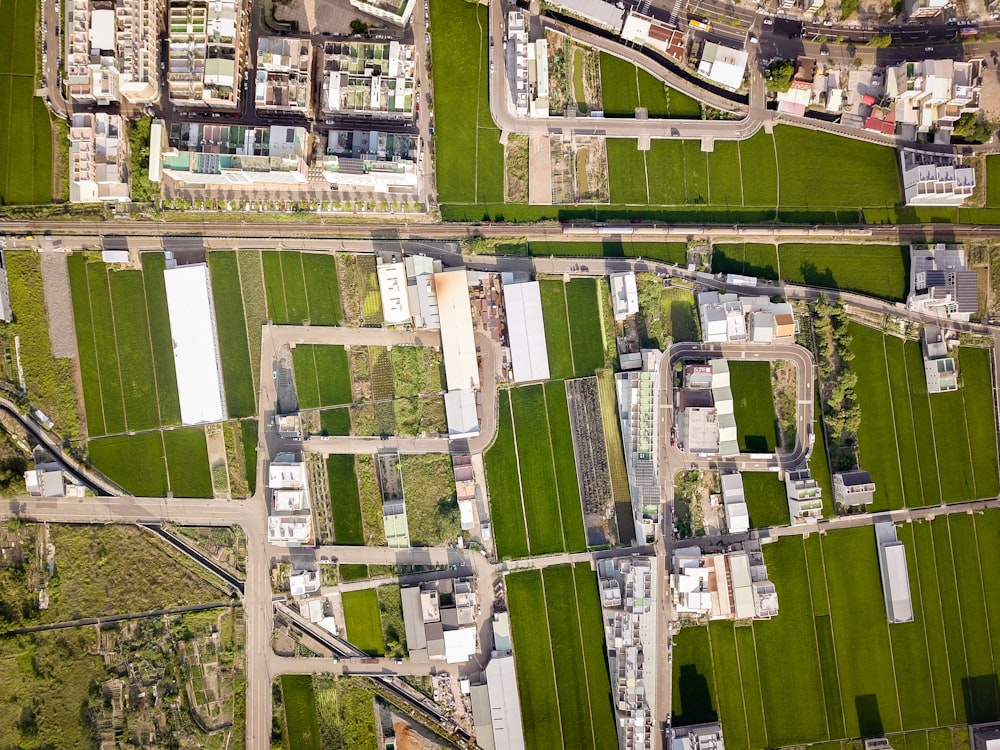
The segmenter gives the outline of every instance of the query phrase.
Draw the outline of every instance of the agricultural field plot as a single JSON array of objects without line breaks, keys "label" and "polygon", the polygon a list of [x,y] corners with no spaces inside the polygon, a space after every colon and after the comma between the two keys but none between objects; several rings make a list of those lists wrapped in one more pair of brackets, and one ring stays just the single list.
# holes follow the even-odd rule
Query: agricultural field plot
[{"label": "agricultural field plot", "polygon": [[[818,742],[1000,719],[1000,696],[994,676],[1000,659],[1000,626],[993,621],[1000,604],[987,594],[992,576],[1000,572],[1000,550],[990,541],[1000,530],[1000,511],[993,509],[982,513],[954,515],[896,526],[906,552],[915,620],[900,625],[887,623],[873,529],[869,526],[835,531],[805,539],[789,538],[765,547],[765,558],[781,602],[781,612],[775,619],[734,627],[730,622],[683,629],[675,642],[674,722],[688,724],[716,716],[727,728],[726,742],[739,750]],[[787,706],[793,699],[802,709],[797,721],[788,721]],[[858,658],[857,643],[865,643],[864,658]]]},{"label": "agricultural field plot", "polygon": [[227,409],[230,416],[237,417],[250,416],[256,412],[256,391],[253,375],[254,370],[259,368],[259,344],[257,360],[251,358],[246,314],[244,308],[244,296],[241,283],[241,271],[236,254],[232,252],[211,252],[206,255],[212,282],[212,288]]},{"label": "agricultural field plot", "polygon": [[333,539],[336,544],[355,545],[363,545],[365,541],[363,532],[362,517],[357,475],[355,469],[355,456],[346,454],[328,456],[326,461],[329,485],[332,490],[331,495],[333,526]]},{"label": "agricultural field plot", "polygon": [[697,101],[680,92],[665,86],[660,80],[629,62],[604,52],[600,52],[601,87],[605,117],[634,117],[636,107],[645,107],[650,118],[701,118],[701,106]]},{"label": "agricultural field plot", "polygon": [[343,346],[332,346],[299,344],[292,350],[296,392],[301,409],[348,405],[353,402],[350,371],[347,353]]},{"label": "agricultural field plot", "polygon": [[[575,456],[576,473],[584,514],[587,542],[591,546],[612,544],[615,538],[609,519],[613,512],[613,497],[607,445],[603,428],[600,402],[596,377],[568,380],[565,385],[572,433],[571,440]],[[569,481],[564,476],[560,475],[559,482]]]},{"label": "agricultural field plot", "polygon": [[442,202],[475,203],[503,203],[503,148],[499,142],[499,133],[489,112],[487,48],[488,22],[486,9],[450,0],[431,0],[429,7],[433,31],[432,56],[434,67],[449,72],[435,88],[435,107],[437,115],[437,169],[439,197]]},{"label": "agricultural field plot", "polygon": [[461,523],[454,481],[454,474],[450,456],[445,454],[400,455],[399,468],[402,473],[408,529],[412,546],[434,546],[454,542],[461,534]]},{"label": "agricultural field plot", "polygon": [[712,273],[733,273],[812,286],[856,292],[894,301],[905,300],[909,276],[909,247],[894,245],[799,244],[792,243],[779,245],[747,243],[743,244],[722,244],[714,246],[712,258]]},{"label": "agricultural field plot", "polygon": [[[44,412],[53,422],[57,431],[66,439],[75,440],[80,437],[82,405],[78,404],[75,391],[72,359],[58,358],[54,356],[44,295],[40,256],[35,252],[8,252],[4,254],[11,305],[15,320],[0,327],[0,371],[7,382],[18,382],[22,371],[26,390],[33,404]],[[94,363],[81,361],[81,368]],[[20,373],[18,369],[18,348],[20,356]],[[14,346],[16,336],[20,347]]]},{"label": "agricultural field plot", "polygon": [[279,730],[272,738],[272,747],[287,750],[313,750],[350,747],[359,750],[378,750],[373,695],[365,678],[298,675],[285,675],[275,681],[272,726]]},{"label": "agricultural field plot", "polygon": [[575,376],[580,377],[591,375],[605,365],[605,345],[597,280],[579,277],[565,285],[566,305],[571,337]]},{"label": "agricultural field plot", "polygon": [[852,322],[850,332],[855,358],[851,365],[859,376],[856,391],[862,414],[858,437],[861,466],[870,472],[877,486],[873,510],[923,506],[997,496],[999,485],[991,372],[988,350],[962,347],[957,357],[962,387],[955,393],[927,394],[919,343],[882,335],[877,331]]},{"label": "agricultural field plot", "polygon": [[[168,492],[177,497],[212,497],[212,484],[204,431],[202,427],[187,427],[169,430],[105,437],[92,440],[88,445],[89,458],[93,466],[130,493],[140,497],[166,497]],[[251,452],[256,445],[256,434],[254,434]]]},{"label": "agricultural field plot", "polygon": [[500,416],[497,439],[485,455],[485,463],[494,526],[499,553],[503,557],[523,557],[528,555],[580,550],[586,546],[581,503],[571,440],[565,390],[562,381],[545,384],[521,387],[500,394]]},{"label": "agricultural field plot", "polygon": [[345,624],[348,640],[358,648],[373,656],[383,656],[385,652],[378,597],[375,589],[363,589],[354,591],[344,591],[342,596]]},{"label": "agricultural field plot", "polygon": [[770,472],[743,472],[742,476],[746,501],[748,508],[751,528],[762,528],[786,525],[790,522],[785,486],[783,482],[778,480],[777,474]]},{"label": "agricultural field plot", "polygon": [[35,204],[50,204],[53,197],[52,173],[53,129],[48,110],[43,100],[34,96],[35,87],[37,16],[38,5],[23,0],[3,0],[0,4],[0,17],[5,18],[5,34],[0,43],[0,205]]},{"label": "agricultural field plot", "polygon": [[540,285],[540,292],[550,373],[553,378],[564,378],[573,376],[573,359],[566,308],[565,285],[559,280],[541,280]]},{"label": "agricultural field plot", "polygon": [[[527,243],[527,254],[536,257],[552,256],[573,257],[582,257],[631,258],[652,259],[676,265],[685,265],[687,258],[687,245],[683,242],[656,242],[634,241],[619,239],[606,239],[602,241],[573,242],[541,241]],[[496,254],[523,254],[523,244],[517,245],[500,246],[496,250]]]},{"label": "agricultural field plot", "polygon": [[693,292],[679,287],[666,287],[658,275],[651,273],[641,273],[636,275],[639,303],[639,319],[641,343],[645,347],[652,346],[664,351],[673,341],[699,341],[699,322]]},{"label": "agricultural field plot", "polygon": [[446,418],[443,400],[443,362],[439,351],[422,347],[397,346],[390,349],[378,346],[355,347],[349,349],[350,375],[350,388],[355,405],[350,408],[352,430],[358,435],[373,435],[392,434],[411,436],[440,433],[446,431]]},{"label": "agricultural field plot", "polygon": [[338,325],[341,321],[339,277],[334,256],[326,253],[310,253],[279,251],[262,251],[261,255],[268,316],[273,323],[299,325],[308,322],[314,325]]},{"label": "agricultural field plot", "polygon": [[88,262],[86,255],[73,253],[68,261],[89,435],[96,436],[144,430],[180,423],[180,413],[164,285],[162,256],[149,256],[142,270],[113,270],[101,262]]},{"label": "agricultural field plot", "polygon": [[779,434],[773,399],[769,362],[760,362],[730,360],[729,364],[739,445],[741,451],[755,453],[774,452],[779,442]]},{"label": "agricultural field plot", "polygon": [[616,734],[610,698],[610,685],[602,648],[603,630],[595,575],[585,565],[551,567],[542,572],[533,570],[514,573],[507,578],[507,584],[526,745],[531,750],[556,747],[592,748],[615,747]]}]

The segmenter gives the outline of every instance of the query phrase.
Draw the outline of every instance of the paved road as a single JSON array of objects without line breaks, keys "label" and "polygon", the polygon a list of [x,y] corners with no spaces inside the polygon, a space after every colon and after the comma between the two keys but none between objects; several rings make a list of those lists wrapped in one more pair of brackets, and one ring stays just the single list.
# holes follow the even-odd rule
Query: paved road
[{"label": "paved road", "polygon": [[725,358],[731,360],[764,361],[787,361],[792,363],[796,370],[797,403],[796,410],[796,442],[794,448],[786,453],[776,453],[773,459],[758,459],[747,453],[728,459],[721,459],[717,456],[703,457],[680,451],[683,462],[704,467],[722,468],[731,466],[739,470],[766,470],[771,467],[779,466],[786,469],[797,468],[807,461],[811,446],[808,438],[812,434],[814,417],[813,404],[813,366],[811,353],[805,348],[795,344],[710,343],[677,343],[668,350],[668,366],[660,368],[662,384],[672,405],[673,364],[679,361],[702,358]]}]

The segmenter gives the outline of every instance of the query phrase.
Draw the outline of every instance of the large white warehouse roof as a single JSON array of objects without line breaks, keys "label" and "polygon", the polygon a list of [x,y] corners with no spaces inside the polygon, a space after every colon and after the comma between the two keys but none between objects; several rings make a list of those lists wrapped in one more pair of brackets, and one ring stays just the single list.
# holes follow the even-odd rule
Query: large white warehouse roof
[{"label": "large white warehouse roof", "polygon": [[442,346],[448,390],[475,388],[480,386],[478,363],[474,337],[469,287],[466,270],[462,268],[434,274],[434,287],[439,309]]},{"label": "large white warehouse roof", "polygon": [[220,359],[208,267],[204,263],[164,270],[164,277],[182,423],[186,425],[221,421],[226,418]]},{"label": "large white warehouse roof", "polygon": [[514,382],[526,382],[538,380],[547,380],[550,376],[539,286],[538,281],[512,284],[505,284],[503,290]]}]

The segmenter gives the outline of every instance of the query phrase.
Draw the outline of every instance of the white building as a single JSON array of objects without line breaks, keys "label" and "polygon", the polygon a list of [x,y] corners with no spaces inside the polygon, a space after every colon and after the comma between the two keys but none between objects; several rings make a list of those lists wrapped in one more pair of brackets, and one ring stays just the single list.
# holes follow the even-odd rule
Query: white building
[{"label": "white building", "polygon": [[434,274],[434,288],[440,317],[442,348],[448,390],[472,388],[477,389],[481,386],[474,334],[468,277],[464,267]]},{"label": "white building", "polygon": [[[748,296],[707,290],[698,295],[698,304],[703,340],[707,342],[748,341],[755,343],[786,343],[794,340],[795,324],[793,312],[790,304],[786,302],[773,303],[768,296]],[[757,280],[747,277],[734,277],[726,282],[744,286],[756,286],[748,282]]]},{"label": "white building", "polygon": [[723,737],[721,724],[716,723],[681,727],[671,727],[670,732],[670,750],[725,750],[725,745]]},{"label": "white building", "polygon": [[698,304],[701,321],[702,337],[705,342],[745,341],[747,337],[745,315],[738,295],[729,293],[720,293],[716,291],[706,291],[698,294]]},{"label": "white building", "polygon": [[613,312],[615,320],[622,321],[631,315],[638,313],[639,308],[636,277],[633,272],[610,273],[610,281]]},{"label": "white building", "polygon": [[937,326],[925,323],[921,338],[927,388],[929,394],[954,391],[958,389],[958,374],[955,359],[948,356],[948,347],[941,329]]},{"label": "white building", "polygon": [[254,99],[256,109],[310,114],[312,101],[311,93],[312,45],[308,39],[284,37],[260,36],[258,42],[254,89]]},{"label": "white building", "polygon": [[799,469],[785,472],[786,497],[788,502],[790,518],[794,521],[798,519],[814,522],[823,515],[822,498],[822,489],[816,481],[812,478],[808,469]]},{"label": "white building", "polygon": [[109,105],[124,99],[137,104],[153,101],[159,96],[157,65],[159,58],[159,38],[157,32],[162,7],[157,0],[117,0],[114,8],[94,8],[89,0],[69,0],[65,39],[66,78],[70,98],[78,101]]},{"label": "white building", "polygon": [[326,44],[323,60],[323,75],[321,108],[325,113],[347,115],[355,114],[390,119],[412,119],[416,100],[415,84],[416,68],[413,46],[395,41],[388,42],[351,40],[350,42],[334,42]]},{"label": "white building", "polygon": [[504,273],[503,290],[504,306],[513,380],[517,383],[546,380],[550,377],[548,356],[540,295],[540,287],[537,281],[514,282],[510,275]]},{"label": "white building", "polygon": [[271,543],[295,546],[311,544],[313,539],[311,512],[311,501],[309,492],[307,467],[300,455],[289,453],[278,453],[268,466],[267,486],[270,491],[271,506],[268,521],[268,539]]},{"label": "white building", "polygon": [[480,432],[476,395],[476,391],[470,388],[448,390],[444,395],[444,399],[449,439],[460,439],[477,436]]},{"label": "white building", "polygon": [[615,382],[622,439],[631,497],[637,544],[643,544],[653,539],[660,516],[662,500],[657,475],[658,468],[659,374],[662,353],[656,350],[643,350],[643,369],[615,374]]},{"label": "white building", "polygon": [[862,470],[844,471],[833,475],[832,480],[833,491],[835,502],[844,506],[865,506],[872,503],[876,486],[868,472]]},{"label": "white building", "polygon": [[[491,721],[493,747],[497,750],[524,750],[525,746],[522,719],[514,660],[514,656],[493,656],[487,665],[485,672],[489,701],[489,714]],[[530,654],[525,654],[523,658],[531,658]]]},{"label": "white building", "polygon": [[169,57],[166,63],[166,77],[169,96],[175,105],[195,107],[204,106],[237,108],[244,58],[242,47],[245,34],[243,4],[242,0],[169,0],[168,23],[168,41]]},{"label": "white building", "polygon": [[671,25],[642,14],[631,8],[628,13],[621,31],[621,37],[628,42],[653,49],[666,56],[679,61],[683,60],[686,49],[686,37],[684,33]]},{"label": "white building", "polygon": [[384,323],[388,325],[401,325],[410,323],[411,316],[407,286],[406,268],[404,262],[389,263],[383,262],[381,258],[377,258],[378,263],[376,269],[382,304]]},{"label": "white building", "polygon": [[226,414],[220,358],[210,276],[207,264],[201,263],[184,266],[168,267],[164,272],[164,276],[182,424],[188,425],[226,420]]},{"label": "white building", "polygon": [[983,60],[957,61],[950,59],[930,59],[922,61],[905,62],[886,68],[886,95],[894,101],[895,123],[912,128],[916,134],[936,131],[935,141],[949,143],[954,125],[963,114],[978,112]]},{"label": "white building", "polygon": [[881,521],[874,524],[887,617],[890,623],[901,623],[912,622],[914,618],[907,570],[906,553],[902,542],[898,541],[895,526],[891,521]]},{"label": "white building", "polygon": [[724,474],[720,478],[723,501],[723,507],[728,531],[732,534],[748,532],[750,525],[750,520],[743,485],[742,476],[739,472],[732,474]]},{"label": "white building", "polygon": [[416,4],[416,0],[401,0],[397,3],[390,0],[351,0],[351,5],[365,13],[398,26],[404,26],[408,23]]},{"label": "white building", "polygon": [[621,31],[624,23],[625,11],[617,5],[603,0],[559,0],[551,4],[563,11],[617,34]]},{"label": "white building", "polygon": [[440,315],[433,280],[433,275],[442,271],[442,262],[423,255],[406,256],[405,261],[409,302],[414,328],[440,329]]},{"label": "white building", "polygon": [[129,202],[130,196],[125,176],[127,167],[127,141],[123,128],[124,124],[120,116],[97,111],[97,113],[73,113],[69,131],[70,145],[70,202],[79,203],[112,202]]},{"label": "white building", "polygon": [[901,149],[899,153],[902,179],[905,201],[907,205],[960,206],[973,194],[976,186],[975,170],[972,166],[963,166],[962,157],[956,154],[947,154],[919,151],[912,149]]},{"label": "white building", "polygon": [[940,243],[932,247],[911,247],[910,290],[907,300],[907,309],[927,315],[967,322],[979,310],[978,273],[967,269],[964,249]]},{"label": "white building", "polygon": [[289,577],[290,594],[294,597],[302,597],[319,590],[320,586],[320,577],[318,571],[301,571],[296,573],[292,573]]},{"label": "white building", "polygon": [[706,42],[703,47],[701,59],[698,66],[698,74],[723,87],[735,90],[739,89],[742,85],[746,70],[748,59],[748,53],[744,50],[727,47],[714,42]]},{"label": "white building", "polygon": [[696,546],[673,549],[671,561],[672,568],[671,587],[676,612],[682,616],[713,619],[769,619],[778,614],[778,599],[774,585],[769,579],[758,541],[748,540],[742,544],[743,549],[735,549],[723,554],[706,554]]}]

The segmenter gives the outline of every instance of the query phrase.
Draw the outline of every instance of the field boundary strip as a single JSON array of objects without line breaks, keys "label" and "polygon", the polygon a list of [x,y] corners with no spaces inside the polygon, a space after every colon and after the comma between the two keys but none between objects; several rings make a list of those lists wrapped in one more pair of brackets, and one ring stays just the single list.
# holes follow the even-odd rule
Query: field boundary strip
[{"label": "field boundary strip", "polygon": [[[756,630],[752,620],[749,627],[753,643],[753,653],[758,691],[760,711],[765,738],[766,746],[770,746],[770,741],[767,728],[767,716],[761,684],[760,662],[757,651]],[[740,656],[742,649],[737,648],[737,658],[738,664],[741,660]],[[744,700],[744,707],[746,710],[746,703]]]},{"label": "field boundary strip", "polygon": [[[976,477],[976,465],[973,454],[972,447],[972,436],[969,431],[968,418],[962,420],[967,440],[969,462],[970,462],[973,491],[976,499],[980,499],[980,494]],[[963,409],[964,414],[968,415],[968,403],[966,399],[966,389],[964,386],[961,390]],[[984,499],[992,499],[990,498],[981,498]]]},{"label": "field boundary strip", "polygon": [[[806,588],[809,598],[809,614],[814,638],[816,659],[819,667],[821,686],[822,690],[822,678],[823,660],[820,648],[820,640],[816,622],[817,618],[812,594],[811,573],[804,539],[801,545],[802,555],[802,563],[806,573]],[[831,733],[829,713],[824,689],[823,703],[827,737],[829,738]],[[837,677],[838,689],[840,685],[839,665],[837,662],[835,645],[834,646],[834,667]],[[830,628],[833,635],[832,639],[835,644],[836,638],[832,614],[830,609]],[[824,578],[826,574],[824,561]]]},{"label": "field boundary strip", "polygon": [[[881,333],[881,340],[883,355],[882,359],[885,372],[887,389],[889,397],[889,404],[893,417],[892,421],[893,439],[895,447],[897,469],[899,473],[901,499],[902,507],[909,507],[905,486],[905,480],[902,465],[901,449],[896,425],[897,419],[896,405],[892,392],[892,379],[889,371],[888,352],[885,333]],[[909,387],[907,382],[907,392],[909,396]],[[890,500],[889,508],[892,509]]]},{"label": "field boundary strip", "polygon": [[160,385],[158,381],[158,376],[155,357],[153,353],[153,338],[151,318],[145,278],[146,269],[142,269],[139,273],[143,274],[142,279],[143,301],[146,312],[146,329],[148,338],[151,366],[153,377],[154,391],[156,400],[158,423],[161,427],[164,423],[164,418],[163,411],[160,400]]},{"label": "field boundary strip", "polygon": [[[962,660],[964,664],[964,672],[968,675],[968,656],[966,650],[966,643],[964,625],[960,610],[961,601],[954,558],[950,520],[947,516],[944,520],[944,525],[947,531],[947,540],[948,544],[947,553],[951,562],[952,580],[954,600],[958,606],[958,619],[960,635],[960,641],[962,648]],[[936,563],[938,557],[937,544],[933,535],[933,523],[931,539],[934,550],[934,559]],[[946,621],[944,629],[946,636],[949,629]],[[938,583],[940,592],[940,569],[938,569]],[[942,605],[942,618],[946,609]],[[949,657],[949,667],[952,661]],[[947,640],[944,646],[948,647]],[[956,705],[956,715],[958,709]]]},{"label": "field boundary strip", "polygon": [[[847,721],[843,698],[843,690],[837,654],[837,641],[833,624],[833,608],[829,593],[829,588],[826,584],[827,574],[823,541],[824,535],[819,535],[819,542],[820,560],[823,568],[824,580],[824,589],[826,593],[827,607],[827,611],[829,614],[830,628],[832,639],[835,673],[838,695],[841,695],[840,701],[841,719],[845,728],[848,726]],[[807,555],[806,566],[808,572],[809,568]],[[811,596],[811,586],[810,588],[810,598]]]},{"label": "field boundary strip", "polygon": [[921,581],[920,567],[917,563],[917,547],[916,536],[911,522],[909,528],[910,550],[914,564],[913,566],[917,584],[917,597],[919,601],[921,629],[923,633],[925,648],[928,658],[928,672],[931,682],[930,686],[931,703],[934,709],[935,723],[940,726],[941,721],[937,698],[934,687],[934,669],[931,657],[931,652],[929,638],[927,631],[927,613],[923,602],[922,589],[923,585]]},{"label": "field boundary strip", "polygon": [[592,739],[594,748],[598,748],[597,736],[597,732],[595,724],[595,714],[593,704],[591,700],[590,681],[590,677],[586,660],[583,656],[588,646],[585,639],[582,620],[583,616],[579,606],[579,592],[574,568],[571,565],[569,569],[573,586],[574,598],[574,605],[577,611],[577,630],[579,635],[581,647],[581,662],[585,679],[587,703],[590,719],[590,726]]},{"label": "field boundary strip", "polygon": [[[989,651],[993,668],[995,674],[997,670],[997,660],[995,646],[991,630],[988,626],[989,616],[989,605],[986,595],[986,583],[984,579],[981,566],[976,566],[980,584],[983,594],[983,609],[985,616],[984,622],[988,625],[985,629],[990,646]],[[971,515],[972,522],[973,536],[976,546],[976,560],[982,560],[979,539],[979,531],[976,522],[976,514]],[[996,683],[994,683],[994,705],[1000,712],[1000,696]]]},{"label": "field boundary strip", "polygon": [[[919,451],[920,437],[917,432],[913,410],[913,402],[916,395],[910,391],[909,368],[906,362],[905,349],[907,342],[905,339],[902,343],[902,355],[901,359],[904,373],[907,393],[910,399],[909,416],[910,427],[914,440],[914,448],[916,459],[916,468],[919,485],[921,489],[921,498],[920,496],[921,507],[927,505],[923,490],[924,485],[923,470],[921,465]],[[912,507],[907,501],[904,491],[904,504],[908,507]]]},{"label": "field boundary strip", "polygon": [[[941,596],[941,589],[940,574],[936,563],[937,557],[937,552],[933,534],[933,524],[927,520],[927,538],[930,543],[931,558],[934,575],[934,587],[936,595],[935,599],[939,605],[941,625],[941,631],[944,635],[942,650],[945,656],[947,667],[946,681],[948,686],[948,693],[952,708],[952,714],[957,720],[958,712],[958,706],[955,700],[955,691],[951,683],[952,667],[952,655],[949,650],[946,638],[947,630],[947,624],[944,617],[944,608]],[[915,535],[914,549],[917,547]]]},{"label": "field boundary strip", "polygon": [[550,662],[552,671],[553,683],[556,687],[555,704],[558,715],[554,724],[558,729],[560,738],[563,739],[561,708],[559,699],[558,684],[558,676],[555,670],[555,655],[552,646],[551,629],[548,616],[547,595],[545,585],[545,577],[543,574],[544,570],[539,570],[539,578],[542,594],[542,605],[541,610],[545,620],[545,629],[548,636],[547,642]]},{"label": "field boundary strip", "polygon": [[[250,330],[247,306],[244,293],[243,270],[240,261],[239,253],[236,253],[236,266],[240,287],[240,300],[244,315],[244,326],[248,342],[248,355],[251,378],[253,385],[255,397],[260,393],[259,377],[260,362],[253,362],[253,353],[250,344]],[[257,252],[257,262],[260,263],[260,254]],[[265,311],[266,309],[266,292],[264,297]],[[261,268],[261,273],[263,276],[263,271]]]},{"label": "field boundary strip", "polygon": [[529,557],[531,554],[531,545],[530,534],[528,528],[527,514],[525,503],[523,485],[521,478],[521,473],[520,458],[517,443],[517,432],[516,421],[514,417],[513,400],[510,396],[510,391],[508,391],[508,407],[510,411],[511,419],[511,428],[512,442],[517,473],[516,477],[521,505],[521,516],[523,523],[526,544]]},{"label": "field boundary strip", "polygon": [[[96,328],[93,317],[93,310],[90,286],[85,262],[83,262],[81,273],[86,294],[88,316],[90,320],[89,328],[92,347],[96,368],[97,389],[100,401],[101,425],[101,435],[107,434],[107,425],[104,404],[103,379],[101,375],[101,359],[98,355]],[[92,437],[89,422],[87,426],[88,437]],[[81,374],[81,389],[83,379]],[[80,356],[78,351],[78,361]]]},{"label": "field boundary strip", "polygon": [[113,296],[110,283],[109,271],[106,265],[102,263],[103,269],[103,282],[107,290],[108,305],[112,326],[112,337],[114,341],[115,360],[113,369],[117,374],[118,381],[121,395],[124,428],[123,434],[128,434],[128,411],[125,396],[125,387],[121,371],[121,356],[118,347],[118,336],[117,325],[114,308]]}]

